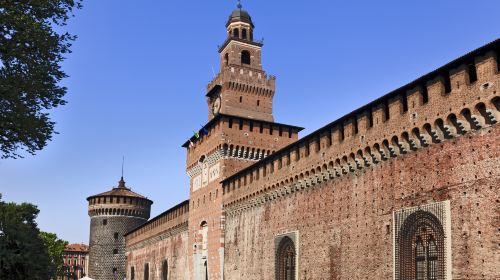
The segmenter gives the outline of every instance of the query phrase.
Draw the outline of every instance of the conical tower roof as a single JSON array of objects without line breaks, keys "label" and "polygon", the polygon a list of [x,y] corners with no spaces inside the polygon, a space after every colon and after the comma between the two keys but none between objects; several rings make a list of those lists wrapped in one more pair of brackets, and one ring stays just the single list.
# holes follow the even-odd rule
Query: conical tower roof
[{"label": "conical tower roof", "polygon": [[114,187],[109,191],[90,196],[86,199],[89,200],[95,197],[112,196],[133,197],[149,200],[148,198],[135,192],[131,191],[131,188],[126,187],[123,177],[122,176],[119,182],[118,181],[118,186]]}]

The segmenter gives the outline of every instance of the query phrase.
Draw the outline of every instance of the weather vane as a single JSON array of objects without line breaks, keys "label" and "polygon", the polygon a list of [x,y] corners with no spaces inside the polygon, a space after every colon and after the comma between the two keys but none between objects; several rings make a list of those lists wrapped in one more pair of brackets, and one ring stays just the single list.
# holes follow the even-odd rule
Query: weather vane
[{"label": "weather vane", "polygon": [[242,5],[240,0],[238,0],[237,4],[237,8],[242,9]]}]

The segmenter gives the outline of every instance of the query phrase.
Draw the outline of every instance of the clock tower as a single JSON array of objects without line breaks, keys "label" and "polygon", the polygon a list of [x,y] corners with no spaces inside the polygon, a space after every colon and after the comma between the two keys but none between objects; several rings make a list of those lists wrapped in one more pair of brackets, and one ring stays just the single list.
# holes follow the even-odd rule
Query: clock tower
[{"label": "clock tower", "polygon": [[186,170],[190,180],[189,240],[190,252],[189,269],[193,279],[222,279],[224,263],[224,221],[221,180],[254,163],[298,139],[298,133],[303,128],[274,122],[272,110],[273,100],[275,90],[275,77],[266,75],[261,63],[261,52],[263,44],[254,40],[254,26],[251,16],[238,4],[237,8],[231,13],[226,24],[227,39],[219,48],[220,62],[220,72],[207,86],[206,98],[208,107],[208,121],[199,132],[184,143],[187,153]]},{"label": "clock tower", "polygon": [[214,80],[208,85],[207,100],[209,107],[209,120],[219,113],[238,116],[252,119],[256,119],[268,121],[273,121],[272,108],[272,101],[275,90],[275,77],[266,75],[262,68],[261,59],[262,41],[255,41],[253,36],[254,32],[254,25],[248,12],[242,9],[241,4],[238,4],[238,8],[232,12],[226,24],[226,29],[227,37],[224,43],[219,47],[220,65],[220,72]]}]

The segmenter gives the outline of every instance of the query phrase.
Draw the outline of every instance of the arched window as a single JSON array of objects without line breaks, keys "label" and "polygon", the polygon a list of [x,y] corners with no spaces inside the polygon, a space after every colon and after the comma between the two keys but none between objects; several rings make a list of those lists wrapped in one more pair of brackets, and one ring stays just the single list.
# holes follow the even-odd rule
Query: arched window
[{"label": "arched window", "polygon": [[131,276],[131,280],[135,280],[135,268],[133,267],[131,267],[131,271],[130,276]]},{"label": "arched window", "polygon": [[144,266],[144,280],[149,280],[149,265],[147,262]]},{"label": "arched window", "polygon": [[236,27],[233,31],[233,37],[235,38],[239,38],[239,29],[237,28]]},{"label": "arched window", "polygon": [[294,242],[288,237],[284,237],[280,242],[278,248],[276,258],[276,280],[295,280],[296,262],[296,255]]},{"label": "arched window", "polygon": [[166,260],[164,260],[162,266],[162,274],[161,279],[163,280],[167,280],[168,278],[168,261]]},{"label": "arched window", "polygon": [[421,280],[433,280],[444,279],[445,275],[444,248],[444,231],[441,223],[432,213],[420,210],[407,217],[402,226],[398,242],[399,250],[399,271],[397,279],[402,280],[410,279]]},{"label": "arched window", "polygon": [[251,64],[250,57],[250,53],[247,51],[245,50],[241,52],[241,63],[244,64],[249,64],[247,65]]},{"label": "arched window", "polygon": [[246,41],[247,37],[247,30],[246,29],[242,29],[242,39],[245,39]]},{"label": "arched window", "polygon": [[229,56],[227,52],[225,55],[225,65],[227,66],[229,63]]}]

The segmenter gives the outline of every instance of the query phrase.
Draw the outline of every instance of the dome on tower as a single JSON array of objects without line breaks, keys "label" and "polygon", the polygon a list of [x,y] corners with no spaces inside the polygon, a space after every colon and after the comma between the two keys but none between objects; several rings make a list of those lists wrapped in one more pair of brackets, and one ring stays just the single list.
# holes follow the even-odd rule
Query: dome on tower
[{"label": "dome on tower", "polygon": [[117,196],[130,197],[134,197],[148,200],[147,198],[139,194],[132,191],[131,190],[131,189],[126,187],[125,184],[123,177],[122,177],[119,182],[117,187],[113,187],[112,190],[98,194],[89,197],[87,200],[94,197],[107,196]]},{"label": "dome on tower", "polygon": [[240,4],[238,4],[237,9],[234,10],[229,17],[228,21],[226,24],[226,28],[230,24],[234,22],[242,22],[250,24],[252,27],[253,28],[254,27],[251,17],[247,11],[242,9],[242,5]]}]

